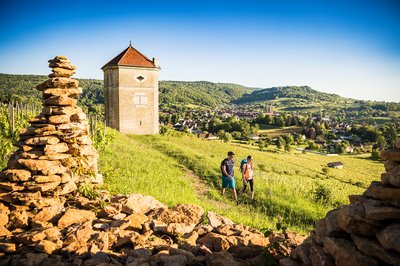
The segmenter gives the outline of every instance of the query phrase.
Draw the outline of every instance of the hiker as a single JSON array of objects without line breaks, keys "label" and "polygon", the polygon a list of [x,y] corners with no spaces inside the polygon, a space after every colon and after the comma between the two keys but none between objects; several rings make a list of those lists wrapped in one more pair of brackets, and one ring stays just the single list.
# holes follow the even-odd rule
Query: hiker
[{"label": "hiker", "polygon": [[234,170],[234,158],[235,154],[231,151],[229,151],[227,155],[229,156],[223,160],[220,167],[222,174],[222,194],[223,196],[227,187],[231,188],[233,192],[235,200],[237,201],[237,194],[235,189]]},{"label": "hiker", "polygon": [[254,170],[253,163],[253,158],[250,154],[248,157],[247,155],[247,159],[242,160],[241,165],[241,169],[243,182],[243,186],[239,194],[243,194],[246,189],[247,185],[248,182],[250,184],[251,196],[252,201],[254,198],[254,178],[253,174]]}]

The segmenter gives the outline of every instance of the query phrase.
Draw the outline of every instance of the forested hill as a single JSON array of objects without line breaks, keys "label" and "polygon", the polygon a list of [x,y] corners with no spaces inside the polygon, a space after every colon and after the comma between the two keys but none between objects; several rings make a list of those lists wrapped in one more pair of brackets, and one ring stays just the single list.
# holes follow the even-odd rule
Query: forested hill
[{"label": "forested hill", "polygon": [[187,82],[185,81],[161,81],[159,85],[160,97],[160,103],[173,103],[180,102],[178,103],[205,105],[212,107],[223,104],[228,104],[241,97],[246,93],[250,93],[256,89],[229,83],[215,83],[204,81]]},{"label": "forested hill", "polygon": [[[180,81],[160,81],[159,87],[160,95],[160,104],[173,104],[177,103],[201,105],[211,107],[223,104],[227,104],[239,98],[246,93],[251,93],[254,89],[235,84],[223,83],[215,83],[203,81],[190,82]],[[33,101],[39,101],[41,93],[32,88],[38,84],[49,78],[47,76],[35,75],[20,75],[4,74],[0,73],[0,102],[20,101],[24,102]],[[104,103],[103,84],[103,80],[87,79],[78,79],[80,82],[80,86],[84,88],[80,101],[87,106],[91,106]]]},{"label": "forested hill", "polygon": [[[188,81],[160,81],[159,87],[160,95],[160,105],[169,105],[179,103],[185,105],[192,104],[212,108],[226,104],[232,103],[241,105],[242,104],[273,104],[275,110],[288,111],[309,111],[315,109],[319,109],[322,105],[325,109],[329,107],[336,108],[358,108],[362,106],[372,107],[376,109],[390,111],[400,111],[400,103],[372,102],[346,98],[333,94],[324,93],[314,90],[307,86],[296,86],[276,87],[264,89],[251,88],[235,84],[225,83],[215,83],[204,81],[186,82]],[[40,102],[41,93],[33,88],[48,78],[47,76],[39,75],[22,75],[0,74],[0,102]],[[81,105],[86,107],[92,112],[102,112],[104,100],[103,85],[103,81],[94,79],[78,79],[83,90],[83,94],[79,99]]]},{"label": "forested hill", "polygon": [[289,98],[293,99],[302,100],[309,103],[314,102],[334,102],[339,103],[344,102],[355,101],[352,99],[344,98],[338,95],[334,94],[325,93],[317,91],[307,86],[286,86],[282,87],[275,87],[253,91],[252,93],[243,95],[244,96],[234,101],[234,103],[241,104],[250,104],[260,102],[277,100],[278,99],[285,99]]}]

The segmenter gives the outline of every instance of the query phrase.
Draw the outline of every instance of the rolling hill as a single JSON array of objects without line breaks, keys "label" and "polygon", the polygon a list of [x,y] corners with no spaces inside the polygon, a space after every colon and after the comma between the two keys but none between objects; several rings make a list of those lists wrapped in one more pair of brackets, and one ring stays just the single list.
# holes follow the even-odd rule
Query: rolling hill
[{"label": "rolling hill", "polygon": [[[320,92],[313,89],[307,86],[290,86],[276,87],[264,89],[246,87],[241,85],[229,83],[215,83],[204,81],[160,81],[159,85],[160,99],[160,105],[172,105],[179,104],[186,105],[190,104],[203,106],[209,108],[231,104],[252,106],[253,109],[258,105],[264,106],[270,104],[274,106],[275,110],[286,111],[310,112],[320,110],[321,107],[336,111],[341,110],[358,112],[371,110],[384,111],[400,111],[400,103],[395,103],[379,102],[356,100],[342,97],[338,95]],[[13,101],[26,102],[40,102],[40,93],[33,88],[38,84],[47,79],[47,76],[41,75],[20,75],[4,74],[0,73],[0,102],[9,102]],[[100,113],[102,109],[104,101],[103,84],[103,80],[89,79],[79,79],[81,88],[83,86],[83,93],[79,100],[81,105],[86,107],[92,112]]]},{"label": "rolling hill", "polygon": [[[209,107],[213,107],[228,103],[239,98],[246,93],[251,93],[254,89],[235,84],[223,83],[215,83],[203,81],[190,82],[180,81],[160,81],[159,87],[160,95],[160,104],[194,104]],[[21,102],[40,102],[41,93],[33,88],[48,78],[47,76],[37,75],[22,75],[0,74],[0,102],[20,101]],[[83,93],[80,99],[80,103],[90,109],[96,105],[104,103],[103,80],[87,79],[78,79],[81,87],[83,87]]]}]

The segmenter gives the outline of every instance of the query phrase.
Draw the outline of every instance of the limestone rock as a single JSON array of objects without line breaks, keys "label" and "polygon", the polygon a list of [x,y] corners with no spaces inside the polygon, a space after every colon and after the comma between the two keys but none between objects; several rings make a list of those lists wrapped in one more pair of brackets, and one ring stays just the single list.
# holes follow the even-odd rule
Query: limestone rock
[{"label": "limestone rock", "polygon": [[164,233],[166,230],[167,226],[168,225],[163,222],[155,220],[152,220],[151,222],[152,228],[154,232],[159,232]]},{"label": "limestone rock", "polygon": [[383,229],[376,235],[379,242],[385,249],[390,250],[394,250],[400,253],[400,224],[396,223],[394,223],[390,225]]},{"label": "limestone rock", "polygon": [[53,219],[60,213],[63,208],[63,204],[59,204],[61,205],[53,205],[42,208],[33,218],[34,221],[47,222],[48,222]]},{"label": "limestone rock", "polygon": [[49,145],[55,144],[61,141],[56,137],[51,136],[47,136],[45,137],[36,137],[28,139],[24,142],[28,145],[42,145],[51,144]]},{"label": "limestone rock", "polygon": [[69,148],[67,144],[63,142],[62,142],[55,144],[51,145],[47,145],[44,147],[44,151],[46,155],[57,153],[61,153],[69,151]]},{"label": "limestone rock", "polygon": [[195,226],[195,224],[181,223],[169,223],[166,229],[165,228],[165,233],[175,236],[184,235],[184,234],[192,232]]},{"label": "limestone rock", "polygon": [[397,166],[399,166],[400,164],[400,162],[392,161],[386,161],[384,164],[386,172],[389,172],[390,171]]},{"label": "limestone rock", "polygon": [[360,253],[356,248],[350,241],[343,239],[326,238],[324,241],[324,250],[332,256],[335,260],[336,265],[350,266],[361,265],[365,266],[374,265],[378,265],[377,261]]},{"label": "limestone rock", "polygon": [[223,224],[232,225],[233,225],[233,222],[229,219],[220,215],[216,214],[213,212],[209,212],[207,213],[207,217],[209,220],[209,224],[214,228],[215,228]]},{"label": "limestone rock", "polygon": [[150,196],[144,196],[140,194],[132,194],[134,195],[117,197],[114,200],[122,204],[122,212],[129,214],[138,213],[146,214],[148,212],[155,209],[162,208],[167,208],[167,206],[158,201],[154,198]]},{"label": "limestone rock", "polygon": [[379,224],[373,221],[365,219],[365,212],[363,204],[357,204],[347,205],[339,209],[338,217],[338,221],[339,225],[342,229],[348,233],[353,233],[368,236],[375,235],[379,228]]},{"label": "limestone rock", "polygon": [[[5,226],[1,225],[0,226],[0,237],[4,237],[8,238],[12,236],[12,234]],[[2,223],[3,223],[7,222],[8,223],[8,218],[8,217],[6,218],[7,220],[2,221]],[[1,242],[0,244],[1,246]]]},{"label": "limestone rock", "polygon": [[313,243],[309,240],[307,240],[300,246],[299,246],[295,249],[293,251],[291,255],[292,258],[300,260],[305,265],[311,265],[311,258],[312,260],[310,253],[311,243]]},{"label": "limestone rock", "polygon": [[389,264],[390,265],[400,265],[400,255],[395,253],[396,252],[387,251],[380,245],[375,241],[371,240],[371,239],[355,235],[352,235],[352,240],[353,238],[354,243],[357,247],[357,249],[361,251],[364,255],[371,256],[375,257]]},{"label": "limestone rock", "polygon": [[200,236],[204,235],[212,231],[213,229],[213,227],[211,225],[207,224],[206,225],[202,224],[203,225],[199,225],[194,228],[194,231],[198,233],[199,237]]},{"label": "limestone rock", "polygon": [[49,123],[56,125],[61,124],[65,124],[71,122],[70,117],[71,116],[65,115],[52,115],[54,116],[49,116],[48,119]]},{"label": "limestone rock", "polygon": [[0,242],[0,252],[11,253],[15,252],[16,250],[16,245],[13,243],[4,242]]},{"label": "limestone rock", "polygon": [[400,151],[395,149],[391,149],[389,150],[382,150],[380,154],[380,156],[382,160],[395,161],[400,162]]},{"label": "limestone rock", "polygon": [[90,211],[73,209],[68,209],[63,215],[59,221],[58,222],[58,227],[63,228],[64,228],[76,223],[80,223],[93,220],[96,218],[95,213],[94,213]]},{"label": "limestone rock", "polygon": [[9,182],[0,182],[0,189],[2,189],[6,191],[20,191],[25,189],[25,187],[24,186],[17,183]]},{"label": "limestone rock", "polygon": [[71,123],[72,122],[79,122],[85,120],[86,120],[86,114],[85,114],[82,112],[78,113],[76,113],[70,116]]},{"label": "limestone rock", "polygon": [[389,186],[382,185],[382,183],[380,182],[372,182],[370,186],[368,188],[364,193],[363,195],[371,198],[380,200],[385,201],[396,207],[400,207],[400,188],[397,188]]},{"label": "limestone rock", "polygon": [[231,237],[221,235],[211,232],[202,237],[198,239],[197,244],[202,244],[216,251],[228,250],[231,246],[233,246],[237,245],[237,240],[235,237],[229,236]]},{"label": "limestone rock", "polygon": [[82,94],[82,88],[80,87],[76,88],[65,89],[57,88],[49,88],[44,90],[43,93],[45,95],[57,96],[66,95],[66,96],[74,98]]},{"label": "limestone rock", "polygon": [[43,103],[44,105],[51,106],[55,105],[56,106],[76,106],[77,102],[77,100],[69,97],[65,95],[61,95],[59,96],[52,96],[44,100]]},{"label": "limestone rock", "polygon": [[37,183],[27,187],[27,190],[30,191],[38,191],[43,192],[48,191],[52,191],[61,183],[58,181],[54,181],[56,182],[50,182],[37,184]]},{"label": "limestone rock", "polygon": [[0,226],[3,227],[7,225],[9,220],[8,215],[8,214],[2,211],[0,211]]},{"label": "limestone rock", "polygon": [[32,177],[33,180],[38,183],[49,183],[56,182],[60,183],[61,181],[61,177],[58,175],[36,175]]},{"label": "limestone rock", "polygon": [[52,71],[54,73],[52,73],[47,76],[52,77],[63,77],[70,78],[73,74],[74,76],[75,71],[73,70],[57,67],[53,68]]},{"label": "limestone rock", "polygon": [[66,183],[63,184],[56,189],[56,194],[59,195],[64,195],[72,192],[78,189],[75,183],[71,180]]},{"label": "limestone rock", "polygon": [[320,246],[314,245],[310,248],[310,255],[311,263],[312,265],[327,266],[333,266],[336,264],[335,263],[332,257],[327,254]]},{"label": "limestone rock", "polygon": [[134,214],[130,215],[124,219],[129,222],[129,227],[128,225],[127,229],[134,230],[139,230],[141,229],[143,224],[147,221],[148,221],[148,217],[142,214],[138,213],[139,214]]},{"label": "limestone rock", "polygon": [[79,86],[79,82],[77,80],[69,78],[61,77],[56,77],[48,80],[37,86],[36,87],[37,90],[42,91],[48,88],[76,88]]},{"label": "limestone rock", "polygon": [[19,159],[18,162],[30,170],[35,171],[41,171],[44,175],[51,174],[63,174],[66,170],[61,164],[59,161],[42,160],[30,159]]},{"label": "limestone rock", "polygon": [[239,266],[252,265],[248,262],[241,260],[237,259],[227,251],[222,251],[220,252],[216,252],[209,254],[206,255],[206,261],[207,265],[212,266],[223,266],[227,265],[232,266]]},{"label": "limestone rock", "polygon": [[400,209],[398,208],[393,207],[389,206],[378,206],[367,203],[363,203],[365,211],[365,215],[366,219],[373,220],[379,220],[399,219],[400,221]]},{"label": "limestone rock", "polygon": [[21,169],[7,169],[0,173],[1,178],[4,178],[14,182],[19,182],[26,181],[30,180],[31,176],[32,176],[30,171],[25,170]]},{"label": "limestone rock", "polygon": [[180,204],[173,207],[173,210],[178,212],[179,213],[181,217],[179,222],[181,223],[196,224],[196,225],[201,222],[202,215],[204,214],[204,210],[200,206],[196,206],[191,204]]},{"label": "limestone rock", "polygon": [[41,240],[34,245],[35,249],[39,251],[39,252],[43,252],[47,254],[51,254],[56,250],[61,248],[61,244],[59,243],[55,243],[51,241],[45,240]]},{"label": "limestone rock", "polygon": [[382,181],[387,184],[400,188],[400,164],[389,171],[382,175]]}]

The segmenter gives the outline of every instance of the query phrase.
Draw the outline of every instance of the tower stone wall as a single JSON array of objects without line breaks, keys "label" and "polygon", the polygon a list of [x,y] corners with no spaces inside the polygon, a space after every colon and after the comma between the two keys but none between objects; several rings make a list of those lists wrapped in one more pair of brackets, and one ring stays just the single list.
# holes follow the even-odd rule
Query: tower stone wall
[{"label": "tower stone wall", "polygon": [[[107,123],[109,126],[127,134],[157,134],[159,130],[158,99],[159,95],[158,88],[158,76],[159,68],[154,65],[149,67],[144,67],[137,63],[135,56],[140,59],[140,56],[149,61],[145,63],[153,62],[146,58],[131,47],[128,47],[124,54],[119,56],[118,61],[114,59],[102,68],[104,72],[105,108]],[[122,65],[118,63],[128,59],[132,61]]]}]

